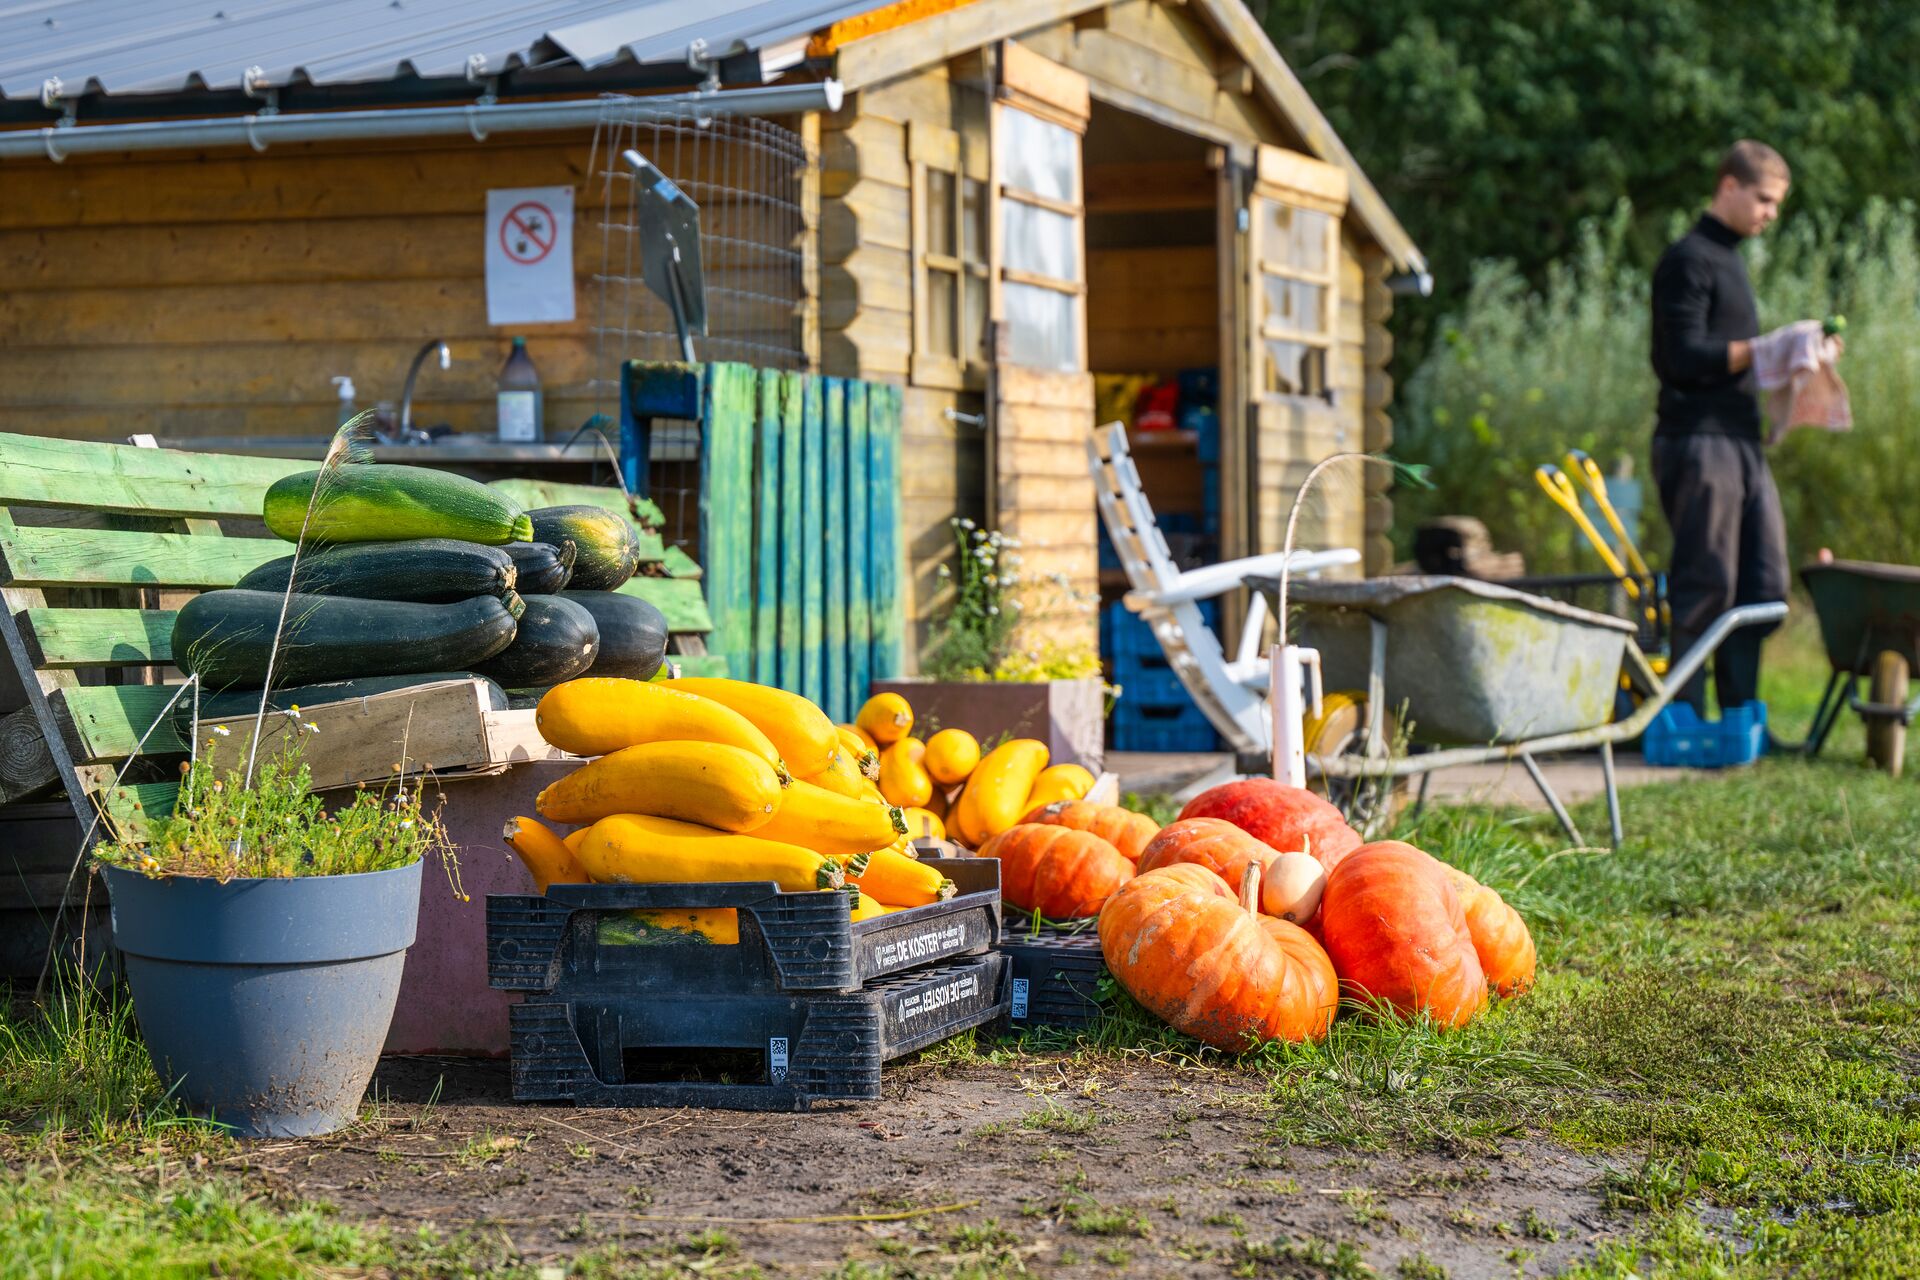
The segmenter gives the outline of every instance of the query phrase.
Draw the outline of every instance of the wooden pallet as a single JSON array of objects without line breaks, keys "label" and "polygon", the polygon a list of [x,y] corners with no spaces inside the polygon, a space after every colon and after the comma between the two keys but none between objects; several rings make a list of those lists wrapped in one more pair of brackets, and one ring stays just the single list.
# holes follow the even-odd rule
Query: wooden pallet
[{"label": "wooden pallet", "polygon": [[[187,747],[175,716],[163,714],[184,678],[172,665],[171,634],[177,606],[199,590],[230,586],[251,569],[287,553],[287,544],[267,535],[259,518],[262,493],[278,478],[311,468],[311,463],[0,434],[0,630],[18,687],[0,687],[0,804],[32,800],[62,789],[84,830],[99,804],[113,830],[138,831],[148,815],[169,812],[177,789],[175,764]],[[628,589],[654,601],[690,641],[710,626],[697,577],[674,577],[657,534],[640,518],[648,576]],[[515,493],[538,502],[623,502],[618,490],[536,485]],[[525,758],[524,735],[502,720],[479,740],[499,745],[506,759]],[[115,782],[122,767],[139,758],[123,786]],[[499,762],[469,760],[443,763],[473,766]]]}]

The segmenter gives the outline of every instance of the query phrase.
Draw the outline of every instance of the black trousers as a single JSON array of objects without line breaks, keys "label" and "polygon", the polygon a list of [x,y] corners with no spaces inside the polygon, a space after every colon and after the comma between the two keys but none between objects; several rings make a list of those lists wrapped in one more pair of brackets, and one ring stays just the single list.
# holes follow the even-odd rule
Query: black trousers
[{"label": "black trousers", "polygon": [[[1724,434],[1656,435],[1652,449],[1653,473],[1674,541],[1668,581],[1674,660],[1678,661],[1719,616],[1736,605],[1787,600],[1790,581],[1784,523],[1778,494],[1759,441]],[[1757,698],[1761,648],[1770,627],[1742,627],[1720,645],[1713,662],[1718,701],[1722,709]],[[1705,681],[1696,675],[1680,696],[1704,713]]]}]

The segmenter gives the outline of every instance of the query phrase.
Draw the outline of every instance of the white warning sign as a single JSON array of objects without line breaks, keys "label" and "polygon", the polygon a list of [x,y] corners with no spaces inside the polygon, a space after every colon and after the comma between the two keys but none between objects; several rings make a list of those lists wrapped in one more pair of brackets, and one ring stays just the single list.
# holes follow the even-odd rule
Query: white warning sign
[{"label": "white warning sign", "polygon": [[575,319],[575,286],[572,237],[575,196],[570,186],[490,190],[487,197],[485,264],[489,323],[493,325],[564,322]]}]

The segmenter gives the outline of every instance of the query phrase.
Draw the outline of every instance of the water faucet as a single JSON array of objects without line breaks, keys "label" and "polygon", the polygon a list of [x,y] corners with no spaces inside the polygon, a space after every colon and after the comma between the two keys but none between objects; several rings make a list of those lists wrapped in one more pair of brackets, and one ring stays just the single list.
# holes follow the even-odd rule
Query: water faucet
[{"label": "water faucet", "polygon": [[420,368],[427,356],[437,350],[439,366],[443,371],[450,367],[450,350],[442,338],[431,339],[421,347],[411,362],[404,386],[398,428],[400,442],[412,442],[417,435],[421,443],[427,441],[426,433],[416,432],[412,425],[411,408],[415,384]]}]

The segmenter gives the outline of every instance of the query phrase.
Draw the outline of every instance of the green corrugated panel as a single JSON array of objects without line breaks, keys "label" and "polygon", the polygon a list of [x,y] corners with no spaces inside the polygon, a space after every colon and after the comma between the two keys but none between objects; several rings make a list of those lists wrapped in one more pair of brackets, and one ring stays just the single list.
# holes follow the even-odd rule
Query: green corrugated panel
[{"label": "green corrugated panel", "polygon": [[866,382],[849,382],[847,390],[847,622],[846,657],[849,685],[849,717],[868,695],[870,672],[870,610],[869,534],[872,479],[871,472],[869,418],[871,396]]},{"label": "green corrugated panel", "polygon": [[753,545],[752,541],[753,453],[759,377],[754,367],[736,363],[715,363],[707,366],[702,435],[701,547],[708,589],[708,606],[714,629],[709,641],[710,651],[726,656],[731,671],[752,671]]},{"label": "green corrugated panel", "polygon": [[904,557],[901,502],[900,453],[902,426],[902,394],[898,386],[875,384],[869,390],[867,410],[870,466],[867,543],[868,566],[868,596],[871,602],[870,675],[875,680],[904,675],[904,607],[900,587]]}]

